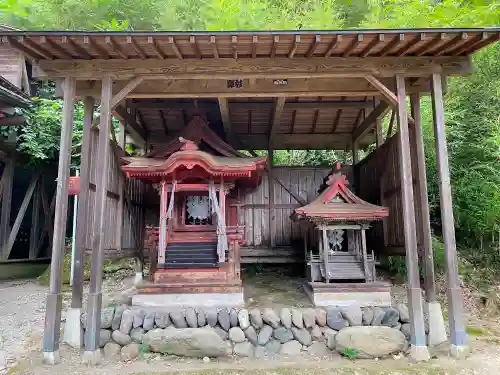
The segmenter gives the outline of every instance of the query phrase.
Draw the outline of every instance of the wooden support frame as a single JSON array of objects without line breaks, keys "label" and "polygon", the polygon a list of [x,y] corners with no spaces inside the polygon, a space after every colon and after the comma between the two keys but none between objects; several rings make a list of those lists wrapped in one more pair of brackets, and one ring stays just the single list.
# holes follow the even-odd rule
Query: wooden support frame
[{"label": "wooden support frame", "polygon": [[229,106],[227,98],[218,97],[218,103],[221,116],[225,133],[227,139],[230,139],[232,133],[231,129],[231,125],[229,111]]},{"label": "wooden support frame", "polygon": [[15,168],[15,160],[11,158],[7,160],[5,168],[2,177],[2,201],[0,217],[0,253],[2,260],[5,246],[6,246],[10,230],[11,205],[12,201],[12,192]]},{"label": "wooden support frame", "polygon": [[279,126],[281,117],[286,100],[286,98],[282,97],[278,97],[275,102],[275,106],[273,114],[273,116],[269,133],[269,143],[272,144],[275,137],[278,131]]},{"label": "wooden support frame", "polygon": [[427,302],[436,302],[437,298],[435,280],[434,263],[432,243],[432,236],[430,220],[430,214],[428,198],[428,191],[425,158],[423,135],[420,112],[420,94],[412,94],[410,98],[411,114],[414,119],[414,123],[411,128],[412,136],[416,147],[416,161],[418,180],[418,187],[421,209],[421,223],[423,231],[423,253],[422,257],[424,269],[424,284]]},{"label": "wooden support frame", "polygon": [[[106,215],[106,202],[108,186],[108,177],[106,173],[102,178],[98,180],[96,186],[93,235],[92,246],[92,262],[90,284],[88,301],[87,324],[87,328],[85,338],[85,352],[91,352],[99,351],[100,316],[102,301],[102,268],[104,256],[104,235]],[[103,79],[101,100],[100,119],[100,126],[98,148],[98,156],[97,161],[98,169],[104,170],[109,161],[111,150],[109,138],[111,126],[112,78],[108,76]]]},{"label": "wooden support frame", "polygon": [[111,105],[111,109],[114,109],[122,100],[126,98],[128,94],[144,81],[144,77],[140,76],[138,76],[133,78],[112,98]]},{"label": "wooden support frame", "polygon": [[463,299],[459,280],[453,211],[447,147],[445,129],[444,106],[442,87],[442,78],[440,74],[433,74],[431,79],[432,93],[432,100],[437,166],[439,185],[442,228],[446,266],[447,288],[450,334],[452,354],[460,356],[462,352],[466,349],[467,341],[467,334],[465,328],[464,320]]},{"label": "wooden support frame", "polygon": [[6,243],[3,249],[2,256],[2,260],[8,260],[11,251],[23,220],[34,191],[36,187],[37,182],[40,176],[40,173],[36,173],[32,178],[22,202],[17,214],[15,221],[10,232]]},{"label": "wooden support frame", "polygon": [[381,102],[361,123],[354,131],[352,137],[354,143],[366,135],[373,127],[378,119],[382,117],[386,114],[389,109],[389,105],[385,102]]},{"label": "wooden support frame", "polygon": [[272,142],[269,143],[268,154],[267,166],[268,176],[268,185],[269,203],[268,212],[269,210],[268,216],[270,231],[270,246],[271,250],[276,244],[276,234],[275,215],[274,192],[274,181],[272,177],[273,173],[273,158],[274,152],[273,154]]},{"label": "wooden support frame", "polygon": [[43,345],[44,354],[48,360],[53,361],[57,354],[59,346],[62,301],[61,290],[61,279],[64,251],[65,232],[67,217],[69,172],[71,152],[72,132],[73,122],[76,81],[74,77],[67,77],[64,81],[64,95],[60,147],[56,196],[54,228],[54,234],[52,244],[52,252],[50,282],[49,293],[47,299],[46,317],[45,322]]},{"label": "wooden support frame", "polygon": [[351,57],[347,59],[340,57],[311,57],[304,61],[300,59],[281,58],[265,58],[253,59],[249,58],[233,59],[192,60],[170,59],[126,60],[99,60],[93,61],[75,60],[70,64],[63,60],[41,60],[33,66],[34,76],[38,78],[55,78],[71,75],[79,79],[91,79],[96,80],[111,74],[116,80],[130,79],[138,75],[161,75],[166,79],[248,79],[252,78],[263,79],[322,78],[335,78],[362,77],[366,75],[375,75],[379,77],[392,77],[396,74],[403,74],[414,77],[426,76],[434,72],[443,73],[448,75],[461,74],[467,74],[471,72],[471,63],[467,56],[447,57]]},{"label": "wooden support frame", "polygon": [[80,184],[79,203],[77,209],[77,223],[75,237],[75,249],[71,307],[74,308],[83,308],[84,261],[86,246],[86,240],[90,215],[89,214],[90,183],[91,145],[91,131],[94,115],[95,100],[91,97],[84,98],[84,111],[83,126],[82,145],[80,167]]},{"label": "wooden support frame", "polygon": [[380,81],[378,79],[371,75],[366,75],[364,78],[383,95],[390,104],[392,107],[396,107],[398,104],[398,99],[395,94]]},{"label": "wooden support frame", "polygon": [[401,75],[396,75],[396,82],[398,102],[397,112],[399,127],[398,135],[399,155],[399,165],[401,185],[403,216],[403,224],[406,254],[406,264],[408,279],[408,295],[411,330],[411,345],[417,347],[426,347],[424,319],[418,263],[418,255],[415,214],[413,190],[412,171],[410,152],[408,121],[408,116],[406,102],[405,77]]},{"label": "wooden support frame", "polygon": [[29,245],[29,259],[37,259],[37,248],[38,240],[40,229],[40,219],[41,197],[41,180],[39,180],[35,188],[32,205],[31,226],[30,230]]}]

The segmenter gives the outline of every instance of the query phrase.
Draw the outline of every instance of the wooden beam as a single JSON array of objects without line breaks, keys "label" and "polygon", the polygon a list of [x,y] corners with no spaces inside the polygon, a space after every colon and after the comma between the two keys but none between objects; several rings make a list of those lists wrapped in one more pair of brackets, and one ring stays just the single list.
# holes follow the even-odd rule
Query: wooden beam
[{"label": "wooden beam", "polygon": [[353,141],[357,141],[363,137],[372,129],[375,124],[376,120],[381,117],[386,113],[389,108],[389,106],[386,102],[382,102],[372,111],[368,115],[355,130],[353,133]]},{"label": "wooden beam", "polygon": [[411,343],[420,350],[425,357],[421,360],[429,359],[429,355],[427,351],[421,288],[419,275],[417,237],[416,230],[415,211],[413,191],[412,168],[410,153],[408,122],[408,116],[406,102],[405,77],[401,75],[396,75],[396,81],[398,102],[397,113],[399,127],[398,136],[399,154],[398,152],[401,187],[401,196],[403,216],[403,225],[406,255],[406,262],[408,278],[408,299],[410,308],[411,334]]},{"label": "wooden beam", "polygon": [[420,33],[420,34],[416,36],[409,41],[402,47],[398,50],[397,49],[396,55],[399,56],[405,56],[411,50],[415,47],[418,42],[426,40],[427,37],[425,33]]},{"label": "wooden beam", "polygon": [[144,78],[141,76],[137,76],[132,79],[115,95],[113,97],[111,102],[111,106],[112,110],[124,99],[126,98],[128,94],[134,90],[137,86],[143,82]]},{"label": "wooden beam", "polygon": [[49,51],[43,47],[42,48],[41,43],[36,43],[32,40],[28,38],[21,36],[17,38],[19,42],[25,46],[26,47],[34,51],[45,59],[51,60],[55,59],[55,56]]},{"label": "wooden beam", "polygon": [[229,107],[228,102],[226,98],[218,98],[218,100],[219,108],[223,124],[226,137],[230,138],[232,133],[231,129],[231,125],[229,111]]},{"label": "wooden beam", "polygon": [[[102,178],[96,180],[96,186],[94,212],[94,220],[92,246],[92,261],[87,312],[87,319],[85,339],[85,352],[94,352],[99,351],[100,316],[102,301],[102,268],[104,257],[106,218],[106,205],[108,185],[108,173],[104,173]],[[111,77],[103,78],[100,112],[100,126],[98,146],[98,153],[96,162],[97,170],[106,171],[108,166],[111,152],[109,137],[111,129],[111,112],[112,90],[112,81]]]},{"label": "wooden beam", "polygon": [[317,123],[319,115],[319,109],[316,109],[314,112],[313,121],[312,126],[311,133],[315,133],[317,125]]},{"label": "wooden beam", "polygon": [[268,192],[269,196],[268,199],[269,203],[268,212],[268,218],[270,233],[270,240],[269,245],[271,249],[276,246],[276,230],[275,215],[274,192],[274,181],[272,177],[273,173],[273,154],[274,156],[273,149],[271,139],[268,146],[268,159],[267,163],[268,179]]},{"label": "wooden beam", "polygon": [[231,38],[231,44],[233,52],[233,59],[238,59],[238,49],[237,51],[238,37],[234,35]]},{"label": "wooden beam", "polygon": [[35,173],[32,178],[22,202],[17,214],[16,218],[11,230],[6,244],[3,249],[2,256],[2,260],[4,261],[8,260],[10,254],[18,233],[23,220],[32,197],[38,180],[40,176],[40,173]]},{"label": "wooden beam", "polygon": [[189,37],[189,41],[192,48],[197,59],[202,59],[202,57],[200,49],[196,40],[196,37],[192,35],[192,36]]},{"label": "wooden beam", "polygon": [[23,55],[32,60],[39,60],[45,58],[39,54],[35,51],[27,47],[20,43],[12,37],[4,36],[2,36],[1,39],[2,44],[6,44],[11,48],[19,52]]},{"label": "wooden beam", "polygon": [[343,52],[342,55],[343,58],[349,57],[352,53],[359,45],[363,40],[363,34],[358,34]]},{"label": "wooden beam", "polygon": [[135,39],[131,36],[127,36],[127,44],[131,44],[133,48],[142,60],[143,59],[147,59],[148,57],[146,53],[144,51],[138,44]]},{"label": "wooden beam", "polygon": [[405,35],[402,33],[393,37],[393,38],[383,49],[378,52],[377,56],[381,56],[381,57],[389,55],[395,48],[399,44],[404,41]]},{"label": "wooden beam", "polygon": [[338,126],[341,115],[343,110],[342,109],[338,109],[334,120],[331,133],[335,133]]},{"label": "wooden beam", "polygon": [[135,118],[130,114],[127,111],[124,107],[118,106],[114,109],[115,114],[130,126],[135,134],[140,137],[143,142],[147,139],[147,134],[145,130],[142,126],[138,124]]},{"label": "wooden beam", "polygon": [[[332,149],[343,150],[346,146],[352,144],[352,134],[336,132],[335,134],[329,133],[301,134],[302,133],[286,134],[279,134],[273,141],[273,146],[276,150],[291,149]],[[269,141],[269,136],[266,134],[246,134],[237,134],[237,135],[244,147],[238,144],[234,144],[234,147],[242,148],[263,149],[267,148]],[[358,141],[364,145],[375,142],[373,134],[367,133],[367,135]]]},{"label": "wooden beam", "polygon": [[274,111],[270,129],[269,134],[270,143],[273,143],[272,142],[274,138],[277,133],[280,122],[281,116],[284,106],[286,99],[287,98],[281,97],[276,99]]},{"label": "wooden beam", "polygon": [[428,53],[437,48],[440,48],[441,43],[446,40],[446,33],[440,33],[437,35],[428,42],[426,44],[415,51],[412,53],[416,56],[422,56]]},{"label": "wooden beam", "polygon": [[166,58],[165,54],[158,45],[156,41],[153,37],[148,37],[147,41],[152,47],[155,53],[159,59],[163,60],[167,59]]},{"label": "wooden beam", "polygon": [[57,43],[55,43],[51,40],[44,36],[41,36],[39,40],[40,43],[43,47],[43,45],[47,45],[51,48],[57,51],[66,59],[73,59],[73,56],[69,51],[62,47]]},{"label": "wooden beam", "polygon": [[439,184],[440,202],[442,229],[445,255],[446,277],[447,281],[446,286],[448,301],[448,305],[450,333],[450,339],[453,355],[460,356],[466,348],[467,342],[467,335],[465,330],[463,300],[460,283],[458,268],[452,198],[445,127],[444,104],[442,89],[442,77],[438,74],[433,74],[431,79],[432,89],[432,100],[437,166],[437,172]]},{"label": "wooden beam", "polygon": [[435,72],[441,72],[448,75],[455,74],[466,74],[471,72],[471,64],[468,58],[464,56],[443,56],[439,57],[352,57],[348,59],[337,57],[313,57],[306,59],[272,58],[211,59],[186,61],[178,59],[119,60],[95,61],[75,60],[70,64],[62,60],[41,60],[38,64],[34,64],[34,75],[39,78],[55,78],[71,75],[79,79],[98,79],[105,75],[112,75],[116,80],[128,79],[138,75],[152,75],[151,79],[156,79],[160,76],[166,79],[193,79],[197,80],[230,79],[248,79],[252,78],[263,79],[322,78],[340,78],[361,77],[367,74],[371,74],[380,77],[392,77],[396,74],[403,74],[414,77],[427,76]]},{"label": "wooden beam", "polygon": [[115,40],[110,36],[106,36],[105,39],[105,43],[110,46],[111,50],[121,57],[121,58],[126,60],[129,58],[127,54],[126,54]]},{"label": "wooden beam", "polygon": [[168,39],[168,43],[176,56],[177,56],[178,59],[182,60],[183,58],[183,56],[176,43],[173,37],[169,37]]},{"label": "wooden beam", "polygon": [[273,41],[270,54],[270,56],[273,60],[276,56],[276,51],[278,47],[278,45],[280,40],[279,35],[274,35],[273,37]]},{"label": "wooden beam", "polygon": [[170,134],[169,133],[168,126],[165,116],[164,111],[160,109],[159,112],[159,113],[162,123],[163,128],[166,135]]},{"label": "wooden beam", "polygon": [[342,41],[342,35],[336,35],[325,53],[324,57],[330,57],[333,53],[334,51],[337,47]]},{"label": "wooden beam", "polygon": [[398,100],[395,94],[381,82],[378,79],[371,75],[366,75],[365,78],[373,87],[380,91],[381,94],[385,97],[392,107],[396,107],[398,104]]},{"label": "wooden beam", "polygon": [[394,126],[395,118],[395,110],[393,109],[391,113],[391,115],[388,128],[385,142],[387,142],[387,141],[392,135],[393,130]]},{"label": "wooden beam", "polygon": [[88,36],[84,36],[84,44],[87,44],[97,53],[98,57],[107,60],[111,59],[110,58],[110,56],[106,50],[95,42],[92,37]]},{"label": "wooden beam", "polygon": [[440,56],[445,55],[451,50],[457,48],[457,44],[459,46],[464,44],[468,39],[468,34],[464,32],[463,32],[451,39],[443,45],[437,47],[436,49],[432,50],[432,53],[437,56]]},{"label": "wooden beam", "polygon": [[91,130],[94,119],[94,112],[95,100],[91,97],[85,97],[84,102],[83,132],[82,139],[80,168],[80,192],[78,196],[77,219],[77,223],[75,237],[74,271],[72,289],[71,308],[83,308],[84,262],[89,221],[91,212],[89,212],[90,184],[90,168],[92,156],[91,154]]},{"label": "wooden beam", "polygon": [[315,35],[315,36],[306,54],[306,58],[307,56],[308,58],[313,56],[317,47],[321,40],[321,39],[320,35]]},{"label": "wooden beam", "polygon": [[258,38],[259,37],[255,35],[253,36],[252,37],[252,58],[256,58],[257,56]]},{"label": "wooden beam", "polygon": [[214,36],[210,36],[210,44],[212,48],[213,54],[215,59],[219,59],[219,54],[216,41],[216,37]]},{"label": "wooden beam", "polygon": [[20,125],[25,124],[26,120],[26,118],[22,115],[16,115],[12,116],[0,118],[0,126],[16,126]]},{"label": "wooden beam", "polygon": [[63,36],[61,38],[61,43],[64,44],[69,44],[74,51],[79,55],[83,56],[83,59],[89,60],[93,58],[87,51],[86,49],[82,47],[74,41],[71,37]]},{"label": "wooden beam", "polygon": [[62,282],[61,278],[64,255],[65,232],[67,219],[68,193],[68,187],[72,142],[72,135],[74,108],[76,81],[74,77],[66,77],[64,84],[64,94],[59,157],[55,210],[54,233],[52,243],[52,247],[50,281],[49,293],[47,297],[46,315],[45,322],[43,345],[44,354],[49,357],[57,353],[59,346],[62,301],[61,290]]},{"label": "wooden beam", "polygon": [[370,55],[371,52],[379,43],[384,41],[385,37],[385,35],[383,34],[378,34],[362,51],[360,54],[360,57],[365,57],[369,55]]}]

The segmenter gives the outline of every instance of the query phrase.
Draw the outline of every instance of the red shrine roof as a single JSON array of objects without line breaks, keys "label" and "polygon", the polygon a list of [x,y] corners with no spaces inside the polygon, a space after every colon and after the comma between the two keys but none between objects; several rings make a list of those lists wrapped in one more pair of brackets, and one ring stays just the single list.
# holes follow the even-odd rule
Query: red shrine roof
[{"label": "red shrine roof", "polygon": [[[207,177],[205,175],[226,177],[226,180],[235,180],[241,178],[248,178],[258,183],[261,171],[265,168],[267,157],[248,157],[234,149],[217,136],[200,116],[195,116],[190,122],[180,137],[173,140],[162,149],[154,151],[143,157],[121,157],[126,164],[121,168],[130,177],[152,180],[158,180],[163,177],[180,180],[191,177]],[[212,152],[199,149],[202,144]]]},{"label": "red shrine roof", "polygon": [[298,219],[305,219],[329,221],[371,221],[378,220],[388,216],[389,213],[387,208],[368,203],[357,196],[347,187],[348,183],[346,176],[340,172],[340,163],[337,163],[336,167],[327,178],[325,188],[314,201],[302,207],[295,209],[293,216]]}]

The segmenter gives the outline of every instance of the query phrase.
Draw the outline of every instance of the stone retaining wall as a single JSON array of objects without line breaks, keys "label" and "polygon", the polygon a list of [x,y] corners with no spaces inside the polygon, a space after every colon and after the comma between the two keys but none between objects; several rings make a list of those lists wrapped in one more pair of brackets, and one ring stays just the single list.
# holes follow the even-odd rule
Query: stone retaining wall
[{"label": "stone retaining wall", "polygon": [[206,309],[150,310],[125,306],[109,307],[102,310],[101,319],[100,346],[106,356],[121,355],[123,360],[134,359],[143,350],[166,354],[196,357],[214,357],[232,355],[250,357],[262,357],[280,354],[292,356],[306,350],[312,345],[322,345],[325,352],[337,350],[342,354],[347,349],[356,349],[362,358],[381,357],[406,350],[410,333],[408,308],[404,305],[399,305],[394,308],[361,308],[353,306],[347,308],[271,309]]}]

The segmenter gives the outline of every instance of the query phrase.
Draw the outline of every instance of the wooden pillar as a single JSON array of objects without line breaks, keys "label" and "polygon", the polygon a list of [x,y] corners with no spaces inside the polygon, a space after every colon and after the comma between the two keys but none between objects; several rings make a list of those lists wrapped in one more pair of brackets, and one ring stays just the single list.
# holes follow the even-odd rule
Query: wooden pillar
[{"label": "wooden pillar", "polygon": [[414,120],[414,125],[411,129],[416,147],[417,169],[417,178],[420,197],[422,226],[423,230],[423,248],[424,250],[422,259],[424,264],[424,284],[427,302],[433,302],[437,300],[435,282],[434,264],[433,255],[431,229],[430,220],[426,171],[424,147],[420,111],[420,93],[410,95],[411,113]]},{"label": "wooden pillar", "polygon": [[359,161],[359,146],[357,142],[353,141],[352,146],[352,158],[353,162],[352,165],[355,166]]},{"label": "wooden pillar", "polygon": [[31,224],[29,242],[29,259],[37,259],[37,248],[40,230],[40,217],[41,195],[41,186],[42,180],[38,180],[36,185],[34,193],[32,205]]},{"label": "wooden pillar", "polygon": [[112,86],[112,78],[108,76],[103,78],[102,83],[100,117],[100,125],[98,146],[96,166],[98,171],[103,171],[102,178],[96,180],[94,220],[92,247],[92,262],[87,314],[87,322],[85,340],[85,351],[87,356],[87,360],[93,363],[99,362],[100,358],[99,340],[100,324],[100,317],[102,301],[102,268],[104,253],[106,210],[106,205],[108,185],[108,169],[111,150],[110,146],[111,114]]},{"label": "wooden pillar", "polygon": [[404,233],[406,256],[406,263],[408,279],[408,298],[411,329],[411,345],[417,351],[426,351],[427,360],[429,355],[427,350],[425,336],[423,309],[419,275],[417,242],[413,192],[412,173],[409,138],[408,119],[406,102],[405,79],[403,75],[396,75],[396,83],[398,103],[397,112],[399,127],[398,135],[399,155],[399,165],[401,184],[403,215]]},{"label": "wooden pillar", "polygon": [[[158,264],[164,264],[165,262],[166,241],[167,229],[167,215],[168,199],[167,184],[164,180],[160,184],[160,226],[158,248]],[[172,192],[169,198],[172,199]]]},{"label": "wooden pillar", "polygon": [[322,237],[323,247],[322,245],[323,251],[323,258],[325,270],[325,282],[329,284],[328,266],[328,262],[329,246],[328,241],[326,228],[323,226],[321,229],[322,233]]},{"label": "wooden pillar", "polygon": [[15,166],[15,161],[11,156],[6,163],[3,173],[2,177],[3,183],[3,189],[1,209],[0,218],[0,258],[3,258],[10,231],[11,204],[12,198],[12,193],[14,176]]},{"label": "wooden pillar", "polygon": [[[119,198],[117,204],[117,221],[115,243],[116,249],[120,250],[122,247],[123,227],[124,207],[124,189],[125,177],[123,173],[119,173],[118,182],[118,188]],[[125,131],[125,125],[120,123],[119,128],[118,146],[125,152],[125,142],[126,138]]]},{"label": "wooden pillar", "polygon": [[77,209],[77,222],[75,240],[74,273],[72,289],[72,295],[71,308],[82,308],[83,296],[84,268],[84,260],[87,242],[88,220],[89,216],[88,212],[90,184],[91,138],[91,129],[92,125],[95,101],[93,97],[84,97],[84,111],[83,126],[82,145],[80,167],[80,184],[79,203]]},{"label": "wooden pillar", "polygon": [[379,148],[383,143],[383,132],[381,119],[378,119],[377,118],[375,127],[376,131],[376,148]]},{"label": "wooden pillar", "polygon": [[270,248],[272,249],[276,244],[276,226],[274,221],[275,217],[274,192],[273,168],[273,150],[271,140],[269,140],[268,157],[268,185],[269,203],[268,208],[269,206],[269,213],[268,220],[269,218],[270,238]]},{"label": "wooden pillar", "polygon": [[72,134],[76,80],[72,77],[66,77],[64,81],[64,91],[63,114],[62,118],[58,172],[56,192],[56,196],[54,230],[52,245],[52,252],[49,295],[48,293],[45,321],[43,345],[44,355],[45,360],[49,363],[54,364],[59,361],[59,343],[62,301],[61,290],[61,278],[64,253],[64,245],[67,216],[68,196],[68,185],[69,181]]},{"label": "wooden pillar", "polygon": [[363,265],[365,274],[366,282],[370,281],[368,264],[367,257],[367,249],[365,228],[363,227],[362,226],[361,233],[361,248],[363,260]]},{"label": "wooden pillar", "polygon": [[460,286],[457,262],[456,244],[450,180],[447,147],[445,131],[444,109],[442,87],[442,79],[440,74],[434,73],[431,80],[432,100],[436,150],[437,168],[439,183],[440,201],[442,228],[446,266],[448,310],[450,332],[451,350],[453,355],[460,355],[465,351],[467,343],[467,335],[465,329],[463,317],[463,299]]}]

